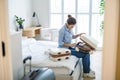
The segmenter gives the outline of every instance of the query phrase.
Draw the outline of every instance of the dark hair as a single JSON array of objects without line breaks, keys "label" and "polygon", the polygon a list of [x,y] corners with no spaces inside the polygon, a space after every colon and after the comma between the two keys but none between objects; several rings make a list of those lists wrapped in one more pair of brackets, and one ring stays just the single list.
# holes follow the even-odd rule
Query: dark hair
[{"label": "dark hair", "polygon": [[76,19],[70,15],[68,15],[67,23],[70,25],[72,25],[76,24]]}]

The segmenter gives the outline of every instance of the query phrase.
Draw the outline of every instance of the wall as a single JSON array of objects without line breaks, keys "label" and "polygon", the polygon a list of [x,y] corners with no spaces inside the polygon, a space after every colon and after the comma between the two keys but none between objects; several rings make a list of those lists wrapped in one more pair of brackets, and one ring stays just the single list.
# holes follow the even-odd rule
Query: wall
[{"label": "wall", "polygon": [[40,24],[44,27],[49,27],[49,0],[34,0],[33,3],[33,13],[35,11],[37,14],[38,15]]},{"label": "wall", "polygon": [[25,27],[30,26],[34,24],[34,20],[33,22],[34,19],[32,18],[33,12],[36,12],[38,16],[39,20],[39,23],[44,27],[49,27],[49,1],[47,0],[8,0],[8,6],[9,16],[9,20],[10,30],[16,30],[16,23],[14,15],[20,16],[21,17],[25,19],[24,26]]},{"label": "wall", "polygon": [[[25,19],[25,21],[23,25],[24,25],[24,28],[28,26],[31,26],[32,24],[32,0],[8,0],[8,12],[9,18],[8,16],[9,20],[9,29],[10,31],[14,31],[16,30],[16,26],[17,26],[19,25],[16,25],[15,16],[16,15]],[[20,80],[21,77],[23,77],[23,68],[22,61],[21,58],[22,60],[21,50],[20,52],[21,48],[20,49],[21,45],[20,45],[21,43],[18,42],[20,41],[22,40],[18,37],[20,37],[22,36],[12,37],[14,35],[9,36],[13,38],[10,38],[10,42],[11,42],[10,46],[12,62],[11,61],[12,65],[12,74],[11,74],[13,78],[12,80]],[[15,42],[17,42],[19,43],[17,44],[15,44]],[[8,80],[10,79],[5,79]],[[13,43],[14,41],[14,45]]]},{"label": "wall", "polygon": [[[105,29],[104,34],[104,38],[103,42],[104,40],[103,47],[103,63],[102,76],[102,80],[116,80],[115,77],[116,73],[115,75],[116,71],[116,65],[117,49],[117,43],[118,39],[117,41],[118,36],[118,32],[119,20],[119,15],[120,17],[119,12],[119,0],[105,0],[105,20],[104,31]],[[119,78],[118,80],[120,80]]]},{"label": "wall", "polygon": [[24,75],[23,76],[24,72],[23,67],[24,69],[22,58],[22,53],[21,55],[22,51],[22,39],[21,41],[22,37],[22,32],[19,31],[15,33],[11,33],[10,36],[10,51],[12,55],[11,54],[11,58],[12,62],[11,61],[12,65],[12,68],[13,80],[21,80],[21,79]]},{"label": "wall", "polygon": [[8,4],[9,18],[9,22],[10,28],[11,30],[15,30],[16,28],[15,18],[14,15],[20,16],[21,17],[25,19],[25,21],[23,25],[25,26],[23,27],[30,26],[32,23],[32,0],[8,0]]}]

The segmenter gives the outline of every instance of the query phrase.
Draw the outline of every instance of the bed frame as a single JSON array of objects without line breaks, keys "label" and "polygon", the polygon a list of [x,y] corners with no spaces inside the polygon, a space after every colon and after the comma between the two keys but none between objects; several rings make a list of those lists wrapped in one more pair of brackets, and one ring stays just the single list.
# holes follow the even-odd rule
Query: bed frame
[{"label": "bed frame", "polygon": [[[83,73],[82,68],[82,59],[79,59],[76,63],[74,71],[72,70],[67,69],[69,68],[63,67],[46,67],[53,70],[55,74],[56,80],[82,80],[82,71]],[[38,66],[40,67],[34,66],[32,66],[32,69],[42,68],[44,67],[42,67]],[[29,69],[29,64],[27,67],[27,72]]]}]

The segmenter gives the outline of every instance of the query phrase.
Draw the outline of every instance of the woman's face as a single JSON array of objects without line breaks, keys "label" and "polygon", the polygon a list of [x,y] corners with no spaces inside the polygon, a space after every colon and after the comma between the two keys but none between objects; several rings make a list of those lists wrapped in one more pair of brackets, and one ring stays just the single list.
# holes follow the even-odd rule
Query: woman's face
[{"label": "woman's face", "polygon": [[70,29],[74,28],[75,24],[71,24],[70,26],[68,23],[67,28]]}]

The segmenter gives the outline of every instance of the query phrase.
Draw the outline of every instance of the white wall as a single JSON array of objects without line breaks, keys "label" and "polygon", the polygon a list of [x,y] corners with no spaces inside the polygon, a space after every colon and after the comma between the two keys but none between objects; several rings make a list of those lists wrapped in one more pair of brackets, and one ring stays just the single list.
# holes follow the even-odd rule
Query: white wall
[{"label": "white wall", "polygon": [[[15,31],[16,29],[17,24],[16,26],[15,15],[16,15],[25,19],[25,21],[23,25],[25,26],[23,27],[31,26],[32,24],[32,0],[8,0],[8,8],[9,22],[9,27],[10,31]],[[20,46],[21,47],[20,43],[18,41],[21,41],[19,37],[21,36],[16,36],[18,37],[12,37],[10,40],[13,42],[11,43],[16,42],[18,43],[14,45],[10,45],[12,46],[11,49],[12,53],[11,51],[12,62],[12,66],[13,72],[12,70],[13,74],[13,80],[21,80],[19,79],[23,77],[23,72],[22,57],[20,49],[21,50]],[[16,40],[17,38],[17,41],[12,41],[15,40]],[[16,46],[16,50],[15,48]]]},{"label": "white wall", "polygon": [[10,35],[10,45],[11,57],[12,63],[11,61],[12,65],[12,70],[13,80],[21,80],[21,79],[24,75],[23,76],[24,72],[24,68],[22,58],[22,53],[21,55],[22,51],[22,39],[21,41],[22,37],[22,32],[18,31],[20,32],[12,33]]},{"label": "white wall", "polygon": [[33,0],[33,13],[35,11],[37,14],[38,15],[40,24],[44,27],[49,27],[49,0]]},{"label": "white wall", "polygon": [[31,26],[32,22],[32,0],[8,0],[8,9],[9,13],[8,11],[9,15],[9,21],[10,29],[15,30],[16,29],[15,20],[14,14],[15,15],[16,15],[25,19],[25,21],[23,25],[25,26],[23,27],[30,26]]},{"label": "white wall", "polygon": [[33,17],[32,19],[33,12],[36,12],[38,16],[39,19],[39,23],[44,27],[49,27],[49,0],[8,0],[8,7],[9,11],[8,9],[9,13],[9,21],[10,29],[12,30],[16,30],[16,23],[14,15],[16,15],[25,19],[25,21],[23,25],[25,26],[23,27],[27,27],[32,25],[34,21],[32,21]]}]

